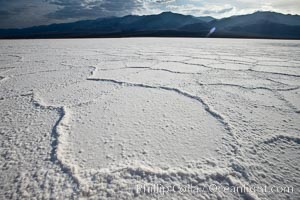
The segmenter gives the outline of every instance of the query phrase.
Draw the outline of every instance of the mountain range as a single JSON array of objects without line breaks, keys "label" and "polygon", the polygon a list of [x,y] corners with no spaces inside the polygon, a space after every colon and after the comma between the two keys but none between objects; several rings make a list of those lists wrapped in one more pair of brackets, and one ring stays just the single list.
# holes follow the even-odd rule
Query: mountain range
[{"label": "mountain range", "polygon": [[170,12],[166,12],[156,15],[148,15],[142,16],[130,15],[122,17],[117,17],[101,18],[93,20],[87,20],[68,23],[46,25],[20,29],[0,29],[0,38],[4,39],[25,38],[79,38],[102,37],[209,37],[257,38],[271,38],[294,39],[300,39],[300,15],[288,15],[272,12],[263,12],[259,11],[252,14],[242,15],[219,19],[215,19],[209,16],[203,17],[197,17],[189,15],[184,15]]}]

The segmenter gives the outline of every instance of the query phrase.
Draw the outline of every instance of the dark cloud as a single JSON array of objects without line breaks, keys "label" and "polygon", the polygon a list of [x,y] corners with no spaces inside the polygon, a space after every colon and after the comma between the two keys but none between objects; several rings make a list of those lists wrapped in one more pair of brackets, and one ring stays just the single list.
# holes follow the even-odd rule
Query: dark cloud
[{"label": "dark cloud", "polygon": [[44,17],[45,13],[49,13],[54,11],[55,10],[55,6],[49,4],[44,0],[0,0],[0,28],[21,28],[35,25],[46,24],[48,23],[48,18]]},{"label": "dark cloud", "polygon": [[4,10],[0,10],[0,15],[1,19],[0,20],[5,18],[5,17],[9,16],[13,14],[11,11]]},{"label": "dark cloud", "polygon": [[[22,5],[17,5],[15,0],[10,1],[0,0],[0,16],[7,17],[11,17],[9,16],[19,13],[17,12],[22,12],[22,11],[27,9],[27,4],[25,3],[19,3]],[[4,20],[4,18],[1,18],[0,20]]]},{"label": "dark cloud", "polygon": [[92,1],[70,0],[54,0],[50,1],[47,1],[51,4],[57,5],[61,8],[47,15],[47,17],[54,19],[69,19],[88,18],[92,18],[108,16],[120,16],[130,14],[134,11],[141,8],[143,6],[143,2],[140,0],[97,0]]}]

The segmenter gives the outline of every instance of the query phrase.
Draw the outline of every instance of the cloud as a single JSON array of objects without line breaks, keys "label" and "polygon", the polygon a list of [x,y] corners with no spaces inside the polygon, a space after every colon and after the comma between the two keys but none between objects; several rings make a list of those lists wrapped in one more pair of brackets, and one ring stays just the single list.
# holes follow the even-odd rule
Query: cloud
[{"label": "cloud", "polygon": [[212,10],[206,10],[201,13],[209,15],[214,14],[223,14],[231,11],[235,8],[233,7],[229,7],[231,8],[227,8]]},{"label": "cloud", "polygon": [[120,0],[87,0],[83,1],[79,0],[52,0],[47,2],[51,4],[59,6],[59,9],[47,15],[47,17],[54,19],[68,19],[89,18],[93,18],[109,16],[120,16],[132,13],[135,9],[136,10],[142,6],[142,0],[126,0],[128,1]]},{"label": "cloud", "polygon": [[0,0],[0,28],[19,28],[42,24],[46,24],[50,21],[45,17],[44,18],[45,13],[49,13],[53,11],[55,9],[52,5],[48,5],[44,0],[9,0]]},{"label": "cloud", "polygon": [[0,16],[3,20],[3,18],[9,16],[13,14],[11,11],[1,10],[0,11]]},{"label": "cloud", "polygon": [[178,13],[187,14],[198,16],[205,16],[209,15],[215,17],[221,17],[229,15],[233,15],[231,14],[235,13],[236,9],[235,7],[229,4],[221,5],[213,5],[204,3],[204,4],[199,5],[197,6],[193,4],[179,5],[169,5],[168,4],[167,9]]},{"label": "cloud", "polygon": [[299,0],[279,0],[275,1],[271,0],[266,0],[264,4],[264,6],[266,9],[275,11],[285,13],[296,14],[300,14],[300,4]]},{"label": "cloud", "polygon": [[55,19],[59,20],[64,19],[86,19],[103,17],[114,16],[122,16],[130,14],[137,14],[144,15],[148,14],[159,13],[163,11],[162,7],[171,4],[176,3],[177,0],[46,0],[51,4],[55,5],[59,7],[56,11],[48,14],[47,17],[51,19]]},{"label": "cloud", "polygon": [[177,0],[157,0],[154,2],[159,3],[165,3],[166,4],[175,2]]}]

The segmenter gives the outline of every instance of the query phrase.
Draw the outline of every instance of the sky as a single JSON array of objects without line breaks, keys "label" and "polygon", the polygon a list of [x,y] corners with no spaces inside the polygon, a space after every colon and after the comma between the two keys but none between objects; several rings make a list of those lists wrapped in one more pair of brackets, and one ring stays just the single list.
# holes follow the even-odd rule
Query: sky
[{"label": "sky", "polygon": [[273,11],[288,14],[300,14],[300,0],[0,0],[0,28],[21,28],[39,25],[44,25],[54,23],[59,23],[113,16],[122,16],[131,14],[142,15],[156,14],[167,11],[197,16],[210,16],[218,18],[228,17],[234,15],[248,14],[257,11]]}]

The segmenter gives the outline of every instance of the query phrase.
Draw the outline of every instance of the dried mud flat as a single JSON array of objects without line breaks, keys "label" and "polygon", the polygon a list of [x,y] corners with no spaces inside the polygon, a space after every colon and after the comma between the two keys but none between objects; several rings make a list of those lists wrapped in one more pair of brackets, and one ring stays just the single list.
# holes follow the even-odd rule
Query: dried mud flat
[{"label": "dried mud flat", "polygon": [[[1,144],[0,199],[204,199],[296,199],[300,197],[300,53],[300,41],[217,39],[194,39],[132,38],[130,39],[16,40],[0,41],[0,132]],[[243,187],[293,187],[293,192],[273,191],[234,191],[223,189]],[[173,191],[165,192],[145,191],[139,186],[172,186]],[[196,191],[183,190],[188,186],[204,189]]]}]

